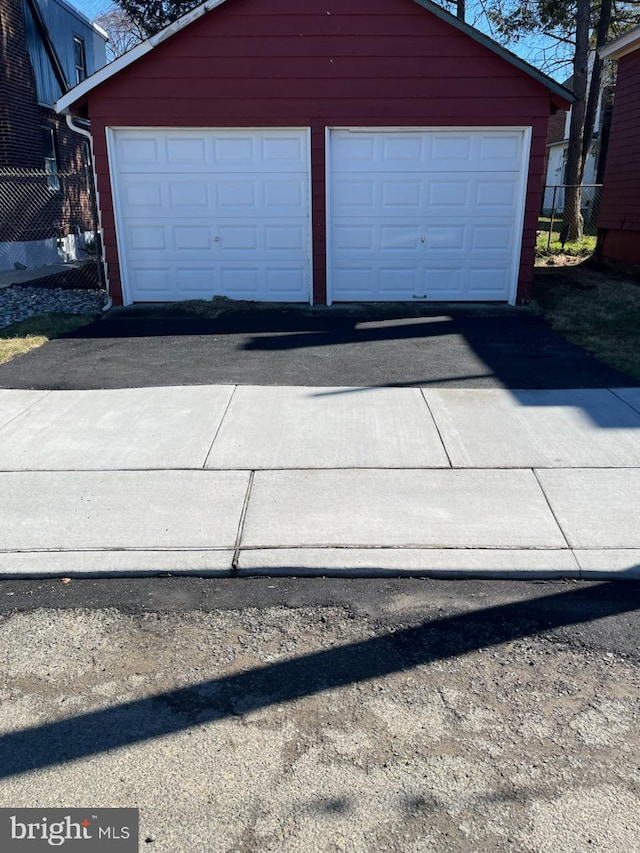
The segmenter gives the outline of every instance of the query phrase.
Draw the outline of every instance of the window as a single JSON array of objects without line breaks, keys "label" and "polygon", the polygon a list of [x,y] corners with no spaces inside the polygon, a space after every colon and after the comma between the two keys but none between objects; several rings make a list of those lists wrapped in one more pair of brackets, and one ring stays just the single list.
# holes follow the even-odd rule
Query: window
[{"label": "window", "polygon": [[84,39],[75,35],[73,36],[74,52],[75,74],[75,83],[77,84],[83,81],[87,76],[87,71],[85,45]]},{"label": "window", "polygon": [[41,128],[44,159],[44,163],[45,171],[49,177],[47,179],[47,183],[50,190],[55,191],[60,191],[60,184],[58,176],[58,167],[56,155],[54,129],[46,125]]}]

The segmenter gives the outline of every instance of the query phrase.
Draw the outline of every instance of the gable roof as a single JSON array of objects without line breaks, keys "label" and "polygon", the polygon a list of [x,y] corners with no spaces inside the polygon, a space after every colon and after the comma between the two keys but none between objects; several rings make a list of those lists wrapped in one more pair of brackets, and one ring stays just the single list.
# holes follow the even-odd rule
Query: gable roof
[{"label": "gable roof", "polygon": [[599,54],[602,59],[616,60],[640,48],[640,26],[638,26],[610,42],[600,49]]},{"label": "gable roof", "polygon": [[[190,11],[160,31],[81,82],[57,101],[55,108],[58,113],[71,113],[71,107],[91,91],[153,50],[160,44],[196,21],[212,10],[222,5],[227,0],[205,0],[205,2]],[[490,50],[549,89],[561,101],[557,105],[563,108],[575,101],[573,94],[567,89],[475,28],[464,22],[430,0],[412,0],[420,6]]]}]

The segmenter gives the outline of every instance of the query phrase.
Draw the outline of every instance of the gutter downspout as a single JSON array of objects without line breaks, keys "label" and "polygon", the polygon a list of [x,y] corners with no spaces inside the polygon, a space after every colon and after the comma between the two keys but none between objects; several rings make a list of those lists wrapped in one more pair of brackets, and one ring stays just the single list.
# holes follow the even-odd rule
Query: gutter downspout
[{"label": "gutter downspout", "polygon": [[[103,237],[103,233],[99,200],[92,135],[89,131],[74,124],[72,115],[68,113],[65,116],[66,122],[70,130],[83,136],[88,142],[91,160],[91,170],[95,196],[97,217],[98,233],[101,248],[104,246]],[[105,314],[113,305],[113,301],[109,291],[109,280],[105,273],[104,278],[104,283],[107,296],[107,301],[102,310]],[[101,263],[104,264],[104,259],[100,258]]]}]

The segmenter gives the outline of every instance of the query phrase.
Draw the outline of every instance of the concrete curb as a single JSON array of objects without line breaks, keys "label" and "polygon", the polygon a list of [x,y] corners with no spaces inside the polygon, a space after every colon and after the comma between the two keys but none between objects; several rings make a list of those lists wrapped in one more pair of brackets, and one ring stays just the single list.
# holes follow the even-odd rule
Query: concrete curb
[{"label": "concrete curb", "polygon": [[631,549],[593,550],[545,549],[331,548],[239,549],[237,571],[232,568],[234,551],[227,549],[153,551],[149,550],[20,551],[0,552],[0,579],[39,579],[60,577],[87,578],[170,576],[220,577],[331,577],[354,578],[410,578],[531,580],[554,579],[597,580],[640,580],[640,551]]}]

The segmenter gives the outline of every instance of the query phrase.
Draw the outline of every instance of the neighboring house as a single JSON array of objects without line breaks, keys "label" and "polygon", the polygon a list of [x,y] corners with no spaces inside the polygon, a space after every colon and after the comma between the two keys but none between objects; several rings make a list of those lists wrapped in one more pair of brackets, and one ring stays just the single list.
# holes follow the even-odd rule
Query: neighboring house
[{"label": "neighboring house", "polygon": [[640,264],[640,27],[637,27],[604,47],[600,53],[602,59],[618,61],[616,92],[602,197],[598,219],[598,239],[597,252],[600,256],[633,264]]},{"label": "neighboring house", "polygon": [[[598,201],[598,194],[592,185],[601,184],[606,158],[612,99],[614,86],[610,75],[605,71],[602,76],[594,125],[593,140],[586,160],[584,174],[582,183],[585,187],[582,196],[582,204],[585,217]],[[545,172],[545,195],[542,207],[549,210],[553,204],[556,211],[561,212],[564,208],[564,191],[562,187],[566,182],[566,172],[568,145],[571,117],[571,110],[560,111],[550,118],[547,139],[547,164]],[[572,77],[562,84],[568,88],[572,87]]]},{"label": "neighboring house", "polygon": [[[52,220],[58,219],[67,199],[58,174],[77,170],[87,165],[86,140],[69,129],[63,116],[58,115],[52,106],[59,97],[106,63],[106,34],[63,0],[0,0],[0,37],[3,48],[3,60],[0,66],[0,170],[15,169],[41,170],[50,174],[47,184],[51,194],[47,204]],[[40,266],[57,261],[56,239],[44,235],[46,217],[41,204],[38,209],[38,221],[29,221],[25,207],[28,203],[29,188],[25,180],[22,187],[17,180],[11,188],[6,177],[3,181],[0,215],[0,270],[12,269],[14,265]]]},{"label": "neighboring house", "polygon": [[123,56],[60,99],[57,110],[91,119],[110,289],[115,302],[164,301],[225,295],[237,299],[294,302],[425,300],[511,301],[527,299],[531,282],[549,113],[570,106],[570,92],[428,0],[211,0]]}]

